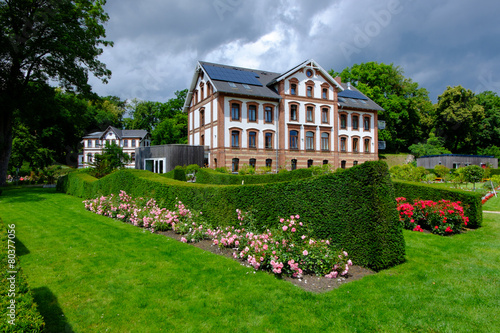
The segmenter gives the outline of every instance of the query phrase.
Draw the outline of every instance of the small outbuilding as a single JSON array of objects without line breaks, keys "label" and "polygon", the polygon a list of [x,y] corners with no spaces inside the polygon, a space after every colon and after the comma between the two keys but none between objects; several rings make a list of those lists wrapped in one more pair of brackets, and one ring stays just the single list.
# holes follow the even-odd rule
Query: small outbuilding
[{"label": "small outbuilding", "polygon": [[136,148],[135,153],[136,154],[135,165],[135,169],[148,170],[157,173],[165,173],[171,171],[178,165],[183,166],[194,164],[204,167],[204,147],[199,145],[173,144],[167,144]]},{"label": "small outbuilding", "polygon": [[489,166],[492,168],[498,168],[498,159],[493,156],[471,155],[449,154],[443,154],[441,155],[424,156],[417,158],[417,166],[420,167],[421,166],[427,169],[433,169],[437,165],[442,165],[448,167],[446,168],[455,169],[471,165],[477,165],[483,167]]}]

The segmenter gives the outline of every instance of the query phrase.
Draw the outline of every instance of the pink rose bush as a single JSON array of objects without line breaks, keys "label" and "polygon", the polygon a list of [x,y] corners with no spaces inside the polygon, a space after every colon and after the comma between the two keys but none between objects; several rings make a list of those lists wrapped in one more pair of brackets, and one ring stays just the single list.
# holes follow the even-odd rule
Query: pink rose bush
[{"label": "pink rose bush", "polygon": [[300,278],[305,274],[313,274],[330,278],[346,277],[353,263],[348,257],[348,253],[335,247],[331,240],[318,240],[310,236],[311,232],[304,222],[299,221],[300,215],[292,215],[288,218],[281,218],[276,228],[262,232],[255,231],[255,220],[251,212],[244,212],[236,210],[240,227],[214,228],[205,222],[201,212],[197,213],[190,210],[179,200],[175,205],[175,210],[160,208],[154,199],[133,198],[121,190],[119,195],[102,196],[92,200],[84,200],[85,208],[95,213],[130,223],[139,227],[149,228],[152,232],[170,230],[182,235],[181,241],[185,243],[199,241],[203,239],[211,239],[216,246],[233,249],[233,258],[247,262],[256,270],[270,271],[279,276],[284,275]]},{"label": "pink rose bush", "polygon": [[244,222],[240,222],[240,227],[217,228],[209,231],[214,245],[233,249],[233,257],[244,260],[256,270],[263,270],[270,271],[277,275],[285,275],[299,278],[306,274],[311,274],[333,278],[339,276],[347,276],[352,261],[348,259],[347,251],[338,250],[332,245],[330,240],[316,240],[310,236],[310,232],[303,222],[299,222],[299,216],[295,215],[288,218],[281,218],[277,228],[260,233],[247,229]]},{"label": "pink rose bush", "polygon": [[446,200],[441,200],[437,202],[430,200],[416,200],[412,203],[408,203],[405,198],[401,197],[396,199],[397,203],[397,209],[399,213],[401,223],[405,229],[422,232],[425,228],[435,234],[444,235],[459,233],[463,227],[467,226],[469,218],[464,215],[464,210],[460,202],[453,202]]}]

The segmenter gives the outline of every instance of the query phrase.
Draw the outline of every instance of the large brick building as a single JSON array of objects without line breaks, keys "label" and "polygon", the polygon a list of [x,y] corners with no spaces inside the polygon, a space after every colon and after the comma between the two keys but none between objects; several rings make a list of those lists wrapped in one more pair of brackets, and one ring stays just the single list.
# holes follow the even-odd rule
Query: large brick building
[{"label": "large brick building", "polygon": [[345,168],[370,160],[378,160],[377,112],[383,109],[349,84],[340,83],[340,78],[333,79],[315,60],[309,60],[284,73],[277,73],[198,61],[184,108],[188,115],[188,144],[205,146],[205,163],[212,167],[228,167],[235,171],[245,163],[256,167],[269,166],[274,170],[282,168],[292,169],[324,164]]}]

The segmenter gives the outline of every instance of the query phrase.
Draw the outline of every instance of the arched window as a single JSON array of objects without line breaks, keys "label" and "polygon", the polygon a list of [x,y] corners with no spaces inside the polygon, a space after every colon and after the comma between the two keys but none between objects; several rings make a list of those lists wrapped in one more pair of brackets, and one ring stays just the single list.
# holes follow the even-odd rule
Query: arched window
[{"label": "arched window", "polygon": [[352,118],[352,126],[353,130],[358,130],[359,124],[359,117],[355,115]]},{"label": "arched window", "polygon": [[291,170],[296,170],[297,168],[297,161],[296,159],[292,159],[291,162]]},{"label": "arched window", "polygon": [[314,150],[314,132],[310,131],[306,132],[306,150]]},{"label": "arched window", "polygon": [[346,139],[345,137],[341,137],[340,142],[341,143],[340,146],[342,147],[340,147],[342,152],[345,152],[346,150]]},{"label": "arched window", "polygon": [[268,149],[272,149],[273,147],[273,137],[272,133],[265,133],[265,148]]},{"label": "arched window", "polygon": [[234,120],[240,120],[240,105],[237,103],[232,103],[231,110],[231,119]]},{"label": "arched window", "polygon": [[341,162],[341,168],[344,169],[346,168],[346,161],[344,160],[342,161]]},{"label": "arched window", "polygon": [[239,159],[237,158],[233,158],[232,161],[232,172],[238,172],[239,166]]},{"label": "arched window", "polygon": [[328,151],[329,149],[329,134],[325,132],[321,133],[321,149],[324,151]]},{"label": "arched window", "polygon": [[290,131],[290,149],[298,149],[298,131],[294,130]]},{"label": "arched window", "polygon": [[256,167],[256,160],[255,158],[251,158],[249,161],[249,165],[254,168]]},{"label": "arched window", "polygon": [[370,117],[364,117],[364,130],[369,131],[370,129]]},{"label": "arched window", "polygon": [[256,141],[257,133],[254,131],[250,131],[248,135],[249,140],[248,145],[249,148],[256,148]]},{"label": "arched window", "polygon": [[267,167],[271,168],[272,166],[272,159],[266,159],[266,167]]},{"label": "arched window", "polygon": [[340,117],[340,128],[342,129],[346,129],[347,127],[347,118],[345,114],[341,114]]},{"label": "arched window", "polygon": [[309,168],[313,166],[313,160],[311,159],[310,158],[307,162],[307,167]]}]

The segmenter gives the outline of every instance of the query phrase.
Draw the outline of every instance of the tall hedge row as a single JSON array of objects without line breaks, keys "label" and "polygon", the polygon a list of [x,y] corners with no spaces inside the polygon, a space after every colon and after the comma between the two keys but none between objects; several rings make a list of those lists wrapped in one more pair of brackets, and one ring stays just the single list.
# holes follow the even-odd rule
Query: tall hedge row
[{"label": "tall hedge row", "polygon": [[404,197],[411,201],[419,199],[437,201],[443,199],[454,201],[459,201],[463,203],[465,215],[469,217],[468,227],[473,228],[477,228],[481,226],[482,222],[482,209],[481,194],[473,192],[466,192],[461,190],[447,189],[432,184],[428,184],[400,181],[394,181],[394,185],[396,197]]},{"label": "tall hedge row", "polygon": [[[0,325],[0,332],[43,332],[45,327],[44,319],[39,312],[31,291],[23,271],[19,264],[19,258],[15,256],[15,266],[11,267],[8,262],[9,258],[8,236],[7,227],[0,218],[0,265],[1,275],[0,298],[0,314],[1,318]],[[13,318],[8,316],[10,313],[11,299],[15,299],[15,315],[14,324],[7,322]],[[15,297],[11,297],[11,280],[7,280],[15,274]],[[18,272],[14,274],[10,273],[11,271]],[[17,244],[13,243],[14,247]]]},{"label": "tall hedge row", "polygon": [[243,181],[246,184],[262,184],[278,182],[290,181],[312,177],[313,173],[313,168],[301,169],[297,169],[297,170],[281,172],[276,174],[250,175],[224,174],[211,169],[202,168],[197,171],[196,176],[196,182],[202,184],[225,185],[241,185]]},{"label": "tall hedge row", "polygon": [[91,198],[103,194],[118,193],[121,189],[134,196],[142,196],[153,197],[165,207],[172,208],[176,201],[180,200],[190,208],[202,211],[204,216],[215,225],[229,225],[237,223],[236,209],[253,210],[261,227],[269,227],[277,225],[279,217],[299,214],[302,220],[312,226],[314,234],[319,238],[330,238],[346,250],[357,264],[377,270],[393,266],[404,260],[405,246],[402,231],[397,214],[394,190],[385,162],[368,162],[355,167],[329,174],[307,179],[265,184],[246,185],[207,185],[180,182],[140,170],[121,170],[99,180],[91,179],[79,172],[72,173],[58,183],[58,189],[85,198]]}]

